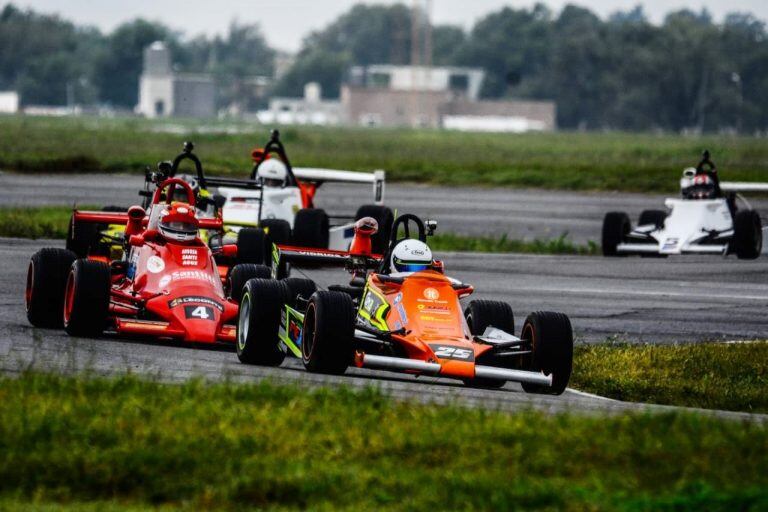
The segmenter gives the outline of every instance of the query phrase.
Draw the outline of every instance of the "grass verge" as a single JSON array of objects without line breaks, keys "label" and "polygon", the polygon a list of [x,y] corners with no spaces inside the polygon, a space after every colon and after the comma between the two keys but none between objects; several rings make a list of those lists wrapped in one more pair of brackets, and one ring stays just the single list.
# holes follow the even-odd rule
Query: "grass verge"
[{"label": "grass verge", "polygon": [[627,344],[583,345],[577,347],[571,386],[581,390],[621,400],[706,408],[768,413],[768,342],[749,343],[717,343],[674,345],[633,345]]},{"label": "grass verge", "polygon": [[757,510],[768,506],[768,427],[685,414],[590,417],[523,412],[511,414],[391,401],[374,390],[320,389],[310,391],[296,387],[192,382],[180,385],[159,384],[126,377],[112,379],[26,374],[0,382],[0,504],[37,504],[39,510],[98,509],[107,502],[114,511],[161,505],[191,509],[228,509],[463,510]]},{"label": "grass verge", "polygon": [[[295,165],[341,168],[356,170],[386,169],[390,181],[409,181],[456,185],[514,186],[578,190],[606,190],[675,192],[681,169],[696,164],[701,151],[706,148],[711,150],[724,180],[765,181],[768,174],[768,146],[763,139],[746,137],[654,135],[648,134],[587,133],[474,134],[445,131],[386,129],[287,127],[282,130],[282,138]],[[232,126],[132,119],[69,118],[39,118],[20,116],[2,116],[0,120],[0,169],[28,172],[78,172],[101,171],[141,172],[145,166],[174,157],[181,149],[182,140],[193,140],[206,169],[215,173],[247,174],[251,165],[249,155],[252,147],[265,144],[269,128],[244,124]]]},{"label": "grass verge", "polygon": [[[526,241],[507,239],[505,235],[497,238],[491,237],[470,237],[448,234],[440,234],[430,239],[430,245],[434,250],[451,251],[471,251],[501,253],[511,252],[545,254],[598,254],[599,246],[592,242],[585,246],[574,245],[564,234],[555,239]],[[55,206],[40,207],[0,208],[0,236],[24,238],[43,238],[62,239],[66,237],[69,219],[72,211],[71,207]],[[83,209],[99,207],[82,206]]]}]

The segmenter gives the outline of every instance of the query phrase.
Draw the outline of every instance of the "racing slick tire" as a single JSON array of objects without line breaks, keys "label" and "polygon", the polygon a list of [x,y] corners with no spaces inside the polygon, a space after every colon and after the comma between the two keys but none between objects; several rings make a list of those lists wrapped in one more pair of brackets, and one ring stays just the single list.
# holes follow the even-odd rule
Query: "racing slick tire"
[{"label": "racing slick tire", "polygon": [[[273,244],[284,245],[291,244],[292,236],[290,225],[287,221],[279,219],[267,219],[261,221],[261,226],[266,232],[265,241],[264,264],[271,268],[273,264]],[[287,277],[290,273],[290,268],[287,262],[282,261],[280,264],[276,273],[278,280]]]},{"label": "racing slick tire", "polygon": [[282,282],[271,279],[251,279],[245,284],[240,302],[240,307],[238,321],[236,329],[236,350],[238,359],[245,364],[268,366],[279,366],[285,358],[285,353],[280,344],[278,334],[283,301],[286,293],[285,286]]},{"label": "racing slick tire", "polygon": [[297,310],[300,302],[308,302],[312,295],[318,290],[315,282],[309,279],[299,278],[287,278],[282,281],[286,287],[286,304]]},{"label": "racing slick tire", "polygon": [[70,335],[75,336],[95,337],[101,335],[105,329],[109,312],[111,280],[110,268],[105,262],[82,259],[77,259],[72,265],[68,277],[64,294],[63,317],[64,330]]},{"label": "racing slick tire", "polygon": [[57,328],[62,328],[62,315],[64,300],[64,293],[70,269],[77,256],[72,251],[56,248],[45,248],[36,252],[32,257],[29,264],[26,283],[25,300],[26,313],[29,321],[34,327]]},{"label": "racing slick tire", "polygon": [[528,340],[531,344],[532,353],[528,358],[528,370],[541,372],[552,377],[552,386],[529,383],[522,383],[523,390],[530,393],[551,394],[558,395],[563,393],[567,387],[572,372],[573,352],[573,339],[572,328],[569,318],[562,313],[546,312],[533,312],[526,318],[520,337],[524,340]]},{"label": "racing slick tire", "polygon": [[760,216],[755,210],[741,210],[736,212],[734,219],[734,233],[731,244],[731,252],[735,253],[739,259],[755,259],[760,256],[762,249],[762,228]]},{"label": "racing slick tire", "polygon": [[261,228],[243,228],[238,231],[237,238],[237,264],[265,264],[266,234]]},{"label": "racing slick tire", "polygon": [[610,212],[605,215],[602,230],[602,250],[604,256],[621,256],[617,251],[617,246],[624,241],[625,236],[628,234],[631,228],[630,220],[627,214],[623,212]]},{"label": "racing slick tire", "polygon": [[371,238],[372,244],[372,252],[375,254],[382,254],[386,251],[394,221],[394,215],[391,209],[385,206],[377,205],[363,205],[357,211],[355,217],[356,221],[365,217],[372,217],[378,222],[378,232]]},{"label": "racing slick tire", "polygon": [[638,225],[647,225],[651,224],[656,226],[658,228],[662,228],[667,216],[667,212],[662,210],[643,210],[640,215]]},{"label": "racing slick tire", "polygon": [[70,220],[66,240],[66,249],[76,254],[78,258],[86,258],[92,246],[96,246],[101,236],[101,230],[98,224],[87,222],[76,222],[73,215]]},{"label": "racing slick tire", "polygon": [[347,293],[332,291],[318,291],[311,296],[304,319],[301,348],[303,365],[310,372],[340,375],[344,373],[353,360],[353,343],[355,319],[355,311],[352,299]]},{"label": "racing slick tire", "polygon": [[310,208],[312,209],[302,209],[297,212],[294,220],[293,237],[293,242],[296,246],[327,249],[329,244],[329,232],[330,222],[327,213],[322,209]]},{"label": "racing slick tire", "polygon": [[[482,335],[489,326],[495,327],[504,331],[510,334],[514,334],[514,316],[512,308],[509,304],[500,301],[482,300],[472,300],[464,312],[471,335]],[[477,378],[465,380],[465,384],[474,387],[499,388],[503,387],[507,381],[496,379],[487,379]]]},{"label": "racing slick tire", "polygon": [[256,278],[265,279],[271,279],[271,269],[265,265],[247,264],[238,264],[231,269],[227,280],[229,295],[233,300],[239,303],[242,297],[243,289],[248,280]]}]

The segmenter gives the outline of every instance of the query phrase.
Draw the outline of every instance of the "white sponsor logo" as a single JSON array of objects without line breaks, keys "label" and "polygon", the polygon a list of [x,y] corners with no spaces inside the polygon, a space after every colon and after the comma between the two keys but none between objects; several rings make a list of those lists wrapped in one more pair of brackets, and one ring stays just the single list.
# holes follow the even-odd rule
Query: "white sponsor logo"
[{"label": "white sponsor logo", "polygon": [[195,280],[204,281],[209,283],[214,286],[217,284],[217,280],[211,275],[205,272],[197,270],[185,270],[181,271],[176,271],[171,274],[173,281],[186,280]]},{"label": "white sponsor logo", "polygon": [[439,299],[440,295],[437,289],[433,288],[426,288],[423,293],[425,298],[429,299],[430,300],[435,300]]},{"label": "white sponsor logo", "polygon": [[159,257],[153,255],[148,258],[147,263],[147,268],[149,272],[154,273],[160,273],[165,269],[165,265],[163,260]]},{"label": "white sponsor logo", "polygon": [[164,275],[160,280],[158,284],[160,288],[164,288],[168,286],[170,283],[172,279],[170,275]]},{"label": "white sponsor logo", "polygon": [[181,255],[182,253],[182,266],[197,266],[198,262],[198,251],[195,249],[183,249]]},{"label": "white sponsor logo", "polygon": [[190,211],[185,207],[180,207],[177,209],[178,213],[182,214],[186,214]]}]

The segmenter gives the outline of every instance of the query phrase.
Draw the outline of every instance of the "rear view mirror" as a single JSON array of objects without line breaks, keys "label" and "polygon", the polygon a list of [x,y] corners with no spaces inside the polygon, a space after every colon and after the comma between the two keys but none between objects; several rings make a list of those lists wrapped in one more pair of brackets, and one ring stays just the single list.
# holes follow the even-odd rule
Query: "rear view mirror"
[{"label": "rear view mirror", "polygon": [[425,221],[425,227],[427,232],[427,236],[432,236],[436,230],[437,228],[437,222],[438,221],[429,219]]}]

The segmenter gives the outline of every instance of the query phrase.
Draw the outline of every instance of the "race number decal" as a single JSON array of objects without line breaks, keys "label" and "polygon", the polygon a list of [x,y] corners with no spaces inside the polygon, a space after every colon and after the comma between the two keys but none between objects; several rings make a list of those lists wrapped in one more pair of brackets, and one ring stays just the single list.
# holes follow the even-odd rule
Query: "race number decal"
[{"label": "race number decal", "polygon": [[436,357],[440,359],[448,359],[466,361],[470,362],[474,361],[474,350],[452,346],[447,346],[432,344],[430,346]]},{"label": "race number decal", "polygon": [[213,321],[215,317],[212,307],[202,306],[184,306],[185,316],[188,319],[210,320]]}]

